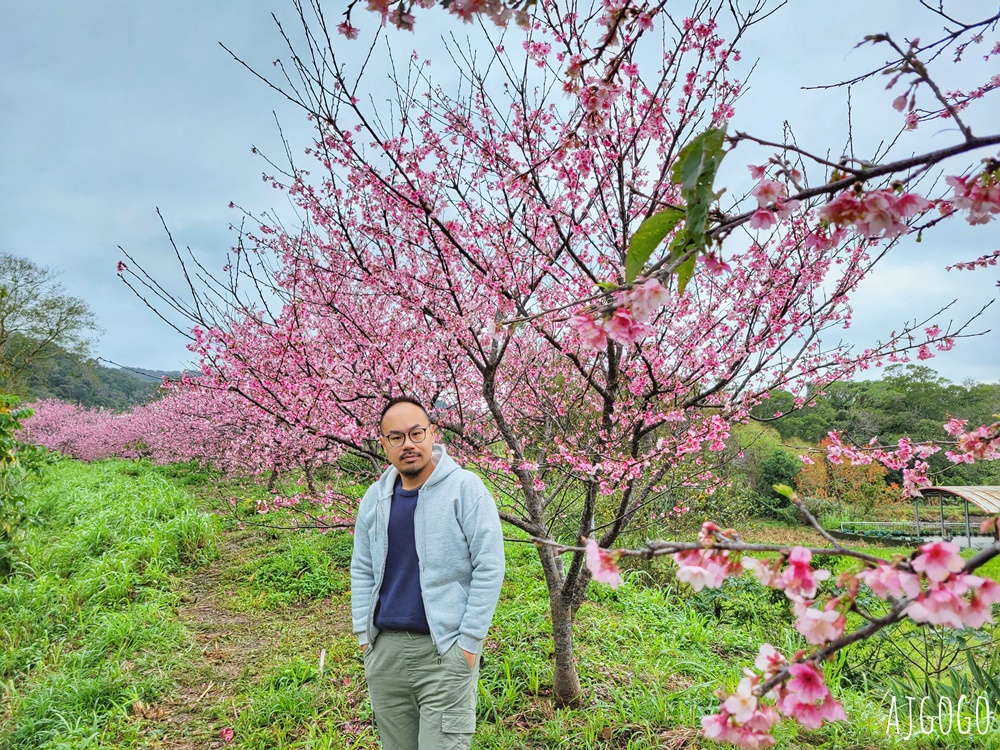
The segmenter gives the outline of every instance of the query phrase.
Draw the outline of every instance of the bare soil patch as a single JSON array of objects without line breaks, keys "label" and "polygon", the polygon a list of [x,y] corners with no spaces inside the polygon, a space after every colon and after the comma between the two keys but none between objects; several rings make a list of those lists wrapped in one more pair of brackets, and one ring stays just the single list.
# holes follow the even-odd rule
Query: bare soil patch
[{"label": "bare soil patch", "polygon": [[133,715],[146,725],[143,732],[149,739],[148,747],[169,750],[200,750],[227,746],[218,733],[232,724],[240,708],[238,697],[250,684],[262,678],[289,642],[308,644],[325,643],[352,630],[349,615],[343,606],[331,608],[330,599],[303,603],[279,610],[241,611],[233,606],[234,585],[227,571],[245,564],[250,554],[266,557],[269,546],[256,531],[222,531],[218,559],[188,575],[176,616],[189,632],[189,647],[170,671],[177,687],[154,706],[133,706]]}]

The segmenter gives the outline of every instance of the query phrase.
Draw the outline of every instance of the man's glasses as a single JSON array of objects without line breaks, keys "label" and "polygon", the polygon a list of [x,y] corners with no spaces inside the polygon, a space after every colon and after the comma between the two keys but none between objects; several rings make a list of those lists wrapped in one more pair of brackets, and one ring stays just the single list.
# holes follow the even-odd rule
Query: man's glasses
[{"label": "man's glasses", "polygon": [[396,432],[391,432],[387,435],[384,435],[390,446],[397,448],[403,445],[408,434],[412,443],[417,444],[422,443],[426,436],[428,427],[417,427],[413,428],[406,433]]}]

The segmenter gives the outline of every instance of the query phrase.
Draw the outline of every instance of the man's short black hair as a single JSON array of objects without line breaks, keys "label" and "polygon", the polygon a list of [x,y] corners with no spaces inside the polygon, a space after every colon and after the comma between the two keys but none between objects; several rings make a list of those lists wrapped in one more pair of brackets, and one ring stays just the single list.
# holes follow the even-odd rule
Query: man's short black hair
[{"label": "man's short black hair", "polygon": [[379,429],[381,433],[382,424],[385,414],[394,406],[401,403],[408,403],[416,406],[424,413],[430,423],[430,416],[425,408],[417,399],[406,396],[399,396],[391,399],[387,402],[382,411],[379,420]]}]

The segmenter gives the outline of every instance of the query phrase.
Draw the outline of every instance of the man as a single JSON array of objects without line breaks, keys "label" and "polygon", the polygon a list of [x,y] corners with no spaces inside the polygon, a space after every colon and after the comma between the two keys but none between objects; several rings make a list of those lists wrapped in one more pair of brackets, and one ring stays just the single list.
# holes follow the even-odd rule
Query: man
[{"label": "man", "polygon": [[380,417],[380,440],[392,466],[365,493],[358,511],[351,568],[353,625],[361,645],[372,707],[384,750],[444,750],[468,748],[474,731],[479,658],[482,644],[494,614],[504,574],[503,540],[498,511],[491,495],[477,475],[458,466],[435,439],[435,429],[422,405],[409,397],[389,400]]}]

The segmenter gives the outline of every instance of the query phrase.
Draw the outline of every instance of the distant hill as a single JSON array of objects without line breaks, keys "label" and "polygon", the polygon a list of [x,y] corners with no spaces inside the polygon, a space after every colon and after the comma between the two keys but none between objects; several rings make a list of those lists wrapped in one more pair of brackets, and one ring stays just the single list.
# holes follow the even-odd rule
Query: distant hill
[{"label": "distant hill", "polygon": [[83,360],[61,349],[57,349],[49,356],[33,363],[26,372],[16,395],[27,401],[45,398],[55,398],[84,406],[123,410],[148,402],[158,397],[163,377],[178,378],[183,374],[179,371],[165,371],[140,368],[123,368],[106,366],[93,359]]}]

